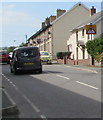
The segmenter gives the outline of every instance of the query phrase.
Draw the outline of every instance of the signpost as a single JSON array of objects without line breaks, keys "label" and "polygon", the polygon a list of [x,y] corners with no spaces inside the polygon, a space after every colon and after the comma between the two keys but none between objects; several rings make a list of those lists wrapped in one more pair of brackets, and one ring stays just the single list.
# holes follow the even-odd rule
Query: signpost
[{"label": "signpost", "polygon": [[[91,41],[92,39],[92,35],[95,34],[96,34],[96,25],[92,25],[92,22],[90,25],[86,25],[86,34],[91,34]],[[92,61],[91,62],[93,66],[94,64],[94,57],[93,56],[91,57]]]}]

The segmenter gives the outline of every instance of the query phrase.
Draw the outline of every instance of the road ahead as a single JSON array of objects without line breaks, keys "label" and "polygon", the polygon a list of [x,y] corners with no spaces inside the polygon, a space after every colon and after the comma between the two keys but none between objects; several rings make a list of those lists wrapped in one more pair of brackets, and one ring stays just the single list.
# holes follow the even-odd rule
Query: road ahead
[{"label": "road ahead", "polygon": [[100,118],[101,116],[101,77],[100,73],[95,73],[91,71],[84,70],[73,68],[68,66],[53,64],[55,65],[43,65],[43,72],[42,74],[32,73],[21,73],[18,75],[11,74],[9,69],[9,65],[2,65],[2,82],[3,86],[10,95],[17,105],[20,112],[19,117],[22,118]]}]

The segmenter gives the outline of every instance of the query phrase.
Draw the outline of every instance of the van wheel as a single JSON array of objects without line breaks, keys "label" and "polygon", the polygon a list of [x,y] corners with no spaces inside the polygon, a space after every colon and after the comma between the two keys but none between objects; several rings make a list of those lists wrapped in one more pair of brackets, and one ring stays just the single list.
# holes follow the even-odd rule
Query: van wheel
[{"label": "van wheel", "polygon": [[10,67],[10,72],[13,73],[12,67],[11,69]]},{"label": "van wheel", "polygon": [[38,73],[42,73],[42,69],[37,70],[40,72]]},{"label": "van wheel", "polygon": [[8,64],[10,64],[9,60],[7,63]]},{"label": "van wheel", "polygon": [[14,75],[17,75],[18,72],[16,67],[15,66],[13,73],[14,71]]}]

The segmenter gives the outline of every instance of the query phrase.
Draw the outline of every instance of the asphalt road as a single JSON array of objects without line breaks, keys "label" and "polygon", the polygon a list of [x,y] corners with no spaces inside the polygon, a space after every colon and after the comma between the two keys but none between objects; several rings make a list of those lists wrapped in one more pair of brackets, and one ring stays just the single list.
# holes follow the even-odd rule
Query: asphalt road
[{"label": "asphalt road", "polygon": [[53,64],[55,65],[43,65],[43,72],[42,74],[32,73],[19,73],[21,74],[15,76],[14,74],[10,73],[9,66],[10,65],[2,65],[2,84],[4,88],[5,88],[17,105],[20,112],[19,117],[20,118],[100,118],[101,116],[101,74],[99,73],[95,73],[95,72],[82,69],[77,69],[67,66]]}]

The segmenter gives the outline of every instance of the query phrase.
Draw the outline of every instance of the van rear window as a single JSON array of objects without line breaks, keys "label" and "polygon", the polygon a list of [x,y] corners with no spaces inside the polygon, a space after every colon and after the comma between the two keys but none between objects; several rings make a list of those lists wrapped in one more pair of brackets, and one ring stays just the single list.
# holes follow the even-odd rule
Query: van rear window
[{"label": "van rear window", "polygon": [[38,49],[21,49],[23,50],[19,50],[19,56],[23,58],[28,57],[30,58],[35,57],[38,55]]}]

